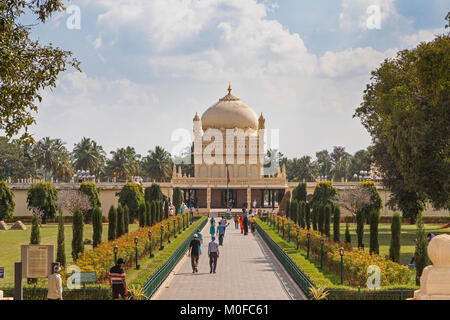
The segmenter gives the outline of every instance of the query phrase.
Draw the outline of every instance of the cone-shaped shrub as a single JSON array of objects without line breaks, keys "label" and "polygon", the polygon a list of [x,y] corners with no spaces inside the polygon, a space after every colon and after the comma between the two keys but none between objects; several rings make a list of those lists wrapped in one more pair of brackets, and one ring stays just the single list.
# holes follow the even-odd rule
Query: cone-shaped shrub
[{"label": "cone-shaped shrub", "polygon": [[124,210],[120,202],[117,208],[117,222],[116,237],[118,238],[124,234],[125,234],[125,225]]},{"label": "cone-shaped shrub", "polygon": [[369,219],[370,221],[370,252],[374,253],[379,254],[378,230],[379,218],[379,211],[376,209],[372,209],[370,213]]},{"label": "cone-shaped shrub", "polygon": [[425,267],[430,264],[427,251],[428,243],[425,233],[424,225],[421,212],[417,217],[416,224],[417,228],[416,235],[415,260],[416,274],[416,284],[420,286],[420,278]]},{"label": "cone-shaped shrub", "polygon": [[146,217],[145,222],[146,220],[146,226],[151,226],[154,224],[152,224],[151,207],[151,202],[146,202]]},{"label": "cone-shaped shrub", "polygon": [[334,205],[336,206],[333,206],[333,238],[334,242],[340,242],[340,209],[338,205]]},{"label": "cone-shaped shrub", "polygon": [[32,227],[30,239],[30,244],[40,244],[40,234],[39,219],[37,215],[35,214],[33,214],[32,221]]},{"label": "cone-shaped shrub", "polygon": [[84,217],[82,211],[78,208],[73,215],[73,226],[72,251],[72,255],[73,261],[76,261],[84,251],[83,232],[84,224],[83,219],[84,221]]},{"label": "cone-shaped shrub", "polygon": [[102,213],[101,209],[97,206],[93,209],[92,214],[93,234],[93,247],[97,247],[101,242],[102,236],[103,227],[102,222]]},{"label": "cone-shaped shrub", "polygon": [[346,225],[345,238],[345,242],[349,244],[351,244],[351,236],[349,228],[349,224],[347,221]]},{"label": "cone-shaped shrub", "polygon": [[115,239],[116,238],[117,224],[117,212],[116,208],[112,205],[111,205],[108,216],[108,222],[109,220],[108,229],[108,241],[111,241]]},{"label": "cone-shaped shrub", "polygon": [[357,226],[356,229],[358,244],[358,248],[359,248],[363,247],[363,243],[364,227],[364,212],[362,211],[360,211],[356,213],[356,222]]},{"label": "cone-shaped shrub", "polygon": [[325,206],[320,204],[318,207],[318,231],[322,234],[324,234],[325,216]]},{"label": "cone-shaped shrub", "polygon": [[318,205],[314,204],[312,210],[312,220],[313,230],[317,231],[318,229],[318,224],[317,226],[318,220]]},{"label": "cone-shaped shrub", "polygon": [[310,230],[311,226],[311,214],[310,205],[309,203],[305,203],[305,221],[307,230]]},{"label": "cone-shaped shrub", "polygon": [[62,215],[62,213],[60,213],[59,218],[58,230],[57,245],[57,253],[56,262],[58,262],[63,266],[67,265],[66,264],[65,246],[64,227],[64,219]]},{"label": "cone-shaped shrub", "polygon": [[292,200],[288,199],[286,201],[286,217],[290,219],[292,219],[290,209],[291,205],[291,201]]},{"label": "cone-shaped shrub", "polygon": [[130,211],[128,207],[128,206],[125,205],[123,209],[124,211],[124,229],[125,233],[127,233],[129,232],[130,216]]},{"label": "cone-shaped shrub", "polygon": [[151,213],[152,225],[156,224],[157,222],[157,214],[158,212],[157,205],[156,201],[152,201],[151,204]]},{"label": "cone-shaped shrub", "polygon": [[165,219],[168,219],[169,215],[169,204],[167,199],[165,202],[164,200],[164,213]]},{"label": "cone-shaped shrub", "polygon": [[144,227],[147,225],[146,218],[146,207],[145,202],[141,202],[141,203],[139,206],[138,214],[139,224],[140,227]]},{"label": "cone-shaped shrub", "polygon": [[393,216],[392,220],[391,229],[391,238],[389,254],[391,260],[398,263],[400,260],[400,251],[401,245],[400,241],[401,229],[401,217],[399,213],[395,213]]},{"label": "cone-shaped shrub", "polygon": [[324,234],[328,237],[330,238],[331,232],[331,217],[333,209],[332,205],[331,204],[327,204],[324,209]]}]

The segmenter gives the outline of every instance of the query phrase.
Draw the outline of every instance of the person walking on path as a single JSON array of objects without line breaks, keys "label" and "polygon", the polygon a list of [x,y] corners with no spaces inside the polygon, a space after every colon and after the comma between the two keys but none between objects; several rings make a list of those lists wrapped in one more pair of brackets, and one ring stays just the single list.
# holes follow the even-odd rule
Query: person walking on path
[{"label": "person walking on path", "polygon": [[225,235],[225,232],[226,228],[230,225],[228,224],[220,224],[217,229],[218,229],[219,243],[220,246],[224,245],[223,244],[223,239]]},{"label": "person walking on path", "polygon": [[61,276],[60,277],[61,268],[59,263],[55,263],[53,266],[53,272],[48,278],[48,292],[47,299],[50,300],[63,300],[63,288]]},{"label": "person walking on path", "polygon": [[189,256],[191,257],[191,261],[192,269],[193,269],[192,273],[198,272],[198,264],[200,252],[199,249],[201,245],[200,241],[198,239],[198,235],[194,233],[194,238],[195,239],[191,240],[188,252],[188,258]]},{"label": "person walking on path", "polygon": [[203,238],[201,232],[201,230],[200,229],[196,229],[198,230],[196,231],[198,236],[199,242],[200,240],[199,255],[203,254],[202,253],[201,248],[201,246],[203,243]]},{"label": "person walking on path", "polygon": [[110,270],[109,275],[109,279],[110,285],[112,289],[112,295],[114,300],[119,300],[119,295],[125,300],[127,300],[127,296],[128,292],[126,282],[126,274],[124,268],[125,262],[124,264],[124,259],[120,258],[117,261],[117,265],[113,266]]},{"label": "person walking on path", "polygon": [[244,232],[244,227],[243,220],[244,218],[242,214],[239,219],[240,228],[241,230],[241,234],[245,233]]},{"label": "person walking on path", "polygon": [[213,236],[214,236],[216,232],[215,221],[214,217],[212,217],[210,221],[210,235]]},{"label": "person walking on path", "polygon": [[235,229],[239,229],[239,219],[237,213],[235,213],[234,216]]},{"label": "person walking on path", "polygon": [[254,233],[255,233],[256,227],[256,220],[254,216],[252,214],[252,217],[250,219],[251,232]]},{"label": "person walking on path", "polygon": [[208,245],[208,254],[210,266],[210,273],[216,273],[217,260],[219,257],[219,247],[217,243],[216,244],[215,239],[214,235],[211,239],[211,241]]},{"label": "person walking on path", "polygon": [[249,223],[247,215],[246,217],[245,215],[243,219],[244,235],[247,235],[248,233],[248,223]]}]

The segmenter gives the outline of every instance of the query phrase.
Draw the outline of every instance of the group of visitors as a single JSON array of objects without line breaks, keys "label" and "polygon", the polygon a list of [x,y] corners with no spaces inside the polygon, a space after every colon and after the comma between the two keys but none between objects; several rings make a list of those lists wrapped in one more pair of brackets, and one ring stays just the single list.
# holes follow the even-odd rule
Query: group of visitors
[{"label": "group of visitors", "polygon": [[241,229],[241,234],[247,235],[248,234],[249,226],[252,233],[255,233],[256,229],[256,219],[254,215],[250,209],[250,214],[246,214],[244,209],[242,214],[239,217],[237,213],[234,214],[235,229]]}]

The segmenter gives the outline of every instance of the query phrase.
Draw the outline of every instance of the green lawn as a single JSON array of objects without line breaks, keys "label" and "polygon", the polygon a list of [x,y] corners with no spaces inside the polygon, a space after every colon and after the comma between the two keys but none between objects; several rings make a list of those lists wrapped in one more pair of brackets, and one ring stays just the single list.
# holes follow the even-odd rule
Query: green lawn
[{"label": "green lawn", "polygon": [[[4,287],[13,284],[14,280],[14,262],[20,262],[20,244],[29,244],[31,229],[31,225],[26,225],[28,230],[14,230],[0,231],[0,267],[5,267],[5,278],[0,280],[0,287]],[[55,245],[55,256],[56,254],[57,237],[58,229],[58,224],[47,224],[42,226],[40,230],[41,238],[41,244],[51,245]],[[71,252],[72,230],[72,224],[66,224],[64,229],[65,233],[65,243],[67,264],[68,263],[72,262]],[[87,224],[84,227],[84,234],[83,238],[92,240],[93,227]],[[106,241],[108,233],[108,225],[103,223],[102,239]],[[129,230],[133,231],[138,229],[138,224],[133,224],[129,226]],[[85,245],[85,250],[91,249],[92,245]]]},{"label": "green lawn", "polygon": [[[408,224],[403,224],[401,231],[401,251],[400,264],[406,265],[410,262],[415,250],[416,226]],[[379,236],[380,254],[388,255],[389,251],[391,235],[390,224],[379,224]],[[427,234],[430,232],[436,235],[447,233],[448,234],[450,233],[450,229],[439,229],[443,224],[425,224],[425,229]],[[367,251],[370,248],[369,244],[370,226],[366,225],[364,229],[364,245]],[[357,248],[356,224],[350,224],[350,231],[352,239],[352,245]],[[340,229],[341,240],[344,240],[345,232],[345,223],[341,223],[341,231]]]}]

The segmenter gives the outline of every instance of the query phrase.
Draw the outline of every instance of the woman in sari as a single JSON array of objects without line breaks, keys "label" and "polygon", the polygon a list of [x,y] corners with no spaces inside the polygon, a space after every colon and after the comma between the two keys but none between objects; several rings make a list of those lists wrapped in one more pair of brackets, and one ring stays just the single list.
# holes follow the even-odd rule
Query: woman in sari
[{"label": "woman in sari", "polygon": [[216,232],[215,221],[214,217],[212,217],[210,221],[210,235],[213,236],[214,236]]},{"label": "woman in sari", "polygon": [[241,231],[241,235],[242,234],[244,233],[244,229],[243,220],[244,219],[242,214],[239,219],[239,223]]}]

